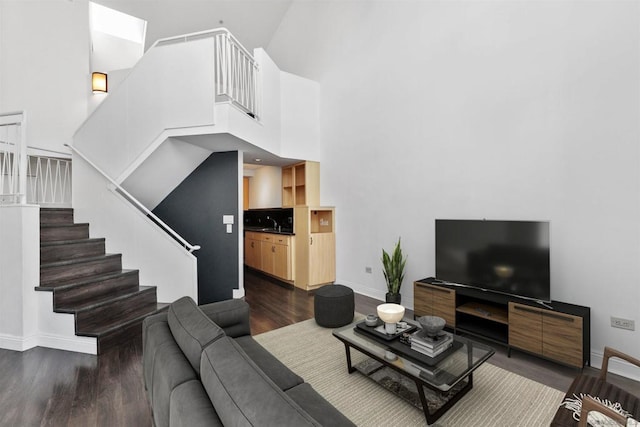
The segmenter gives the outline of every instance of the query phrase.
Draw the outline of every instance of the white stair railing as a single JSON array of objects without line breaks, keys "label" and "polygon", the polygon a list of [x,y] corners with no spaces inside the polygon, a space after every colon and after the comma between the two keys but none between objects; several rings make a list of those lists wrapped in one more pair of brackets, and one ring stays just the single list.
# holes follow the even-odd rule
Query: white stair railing
[{"label": "white stair railing", "polygon": [[71,159],[69,158],[33,155],[29,155],[27,167],[27,203],[37,204],[52,207],[71,207],[72,197],[72,180]]},{"label": "white stair railing", "polygon": [[216,91],[215,96],[225,97],[254,118],[259,119],[260,115],[260,109],[259,66],[249,51],[225,28],[210,30],[162,39],[157,41],[152,47],[183,42],[211,37],[215,39],[215,73]]},{"label": "white stair railing", "polygon": [[252,55],[228,32],[224,32],[215,35],[216,49],[216,78],[217,96],[226,96],[255,117],[259,117],[258,86],[258,67]]},{"label": "white stair railing", "polygon": [[26,199],[27,158],[26,151],[26,114],[23,112],[14,112],[12,113],[0,114],[0,203],[7,204],[26,204]]},{"label": "white stair railing", "polygon": [[[20,112],[0,114],[0,204],[36,204],[61,207],[71,207],[71,158],[64,158],[64,153],[52,152],[56,156],[32,155],[27,154],[26,133],[26,112]],[[36,149],[33,151],[44,152],[51,150]]]}]

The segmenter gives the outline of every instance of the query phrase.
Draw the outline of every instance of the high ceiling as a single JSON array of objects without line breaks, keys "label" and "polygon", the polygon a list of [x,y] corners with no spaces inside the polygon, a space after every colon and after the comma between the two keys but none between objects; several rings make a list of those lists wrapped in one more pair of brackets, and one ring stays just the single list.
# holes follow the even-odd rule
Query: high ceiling
[{"label": "high ceiling", "polygon": [[277,29],[292,0],[91,0],[107,7],[120,11],[147,21],[147,34],[145,46],[145,50],[157,40],[163,38],[221,27],[226,27],[250,51],[257,47],[266,47]]}]

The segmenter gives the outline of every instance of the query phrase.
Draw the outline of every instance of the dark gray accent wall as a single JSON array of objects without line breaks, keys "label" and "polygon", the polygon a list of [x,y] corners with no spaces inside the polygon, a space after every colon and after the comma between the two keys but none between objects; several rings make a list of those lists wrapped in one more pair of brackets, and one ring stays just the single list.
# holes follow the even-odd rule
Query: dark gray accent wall
[{"label": "dark gray accent wall", "polygon": [[[202,304],[229,299],[233,297],[233,289],[238,287],[239,278],[238,237],[239,214],[238,209],[238,152],[214,153],[203,162],[154,209],[152,212],[192,244],[200,245],[201,249],[194,252],[198,265],[198,304]],[[223,215],[234,215],[233,233],[228,234],[223,223]]]}]

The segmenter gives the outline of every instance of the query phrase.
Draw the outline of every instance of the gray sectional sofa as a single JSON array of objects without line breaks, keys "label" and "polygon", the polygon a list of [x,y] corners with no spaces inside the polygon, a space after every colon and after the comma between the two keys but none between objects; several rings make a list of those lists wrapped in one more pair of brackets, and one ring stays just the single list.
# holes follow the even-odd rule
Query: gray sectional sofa
[{"label": "gray sectional sofa", "polygon": [[198,307],[192,299],[184,297],[171,304],[167,312],[148,317],[143,323],[143,375],[156,427],[190,426],[354,426],[351,422],[299,377],[250,337],[249,305],[241,300],[228,300]]}]

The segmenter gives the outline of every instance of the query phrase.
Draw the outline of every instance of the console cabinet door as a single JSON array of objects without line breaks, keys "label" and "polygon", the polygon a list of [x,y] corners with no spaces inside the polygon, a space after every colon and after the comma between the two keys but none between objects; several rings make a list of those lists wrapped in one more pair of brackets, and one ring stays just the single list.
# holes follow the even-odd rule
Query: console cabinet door
[{"label": "console cabinet door", "polygon": [[433,288],[429,285],[417,282],[414,282],[414,316],[419,317],[429,315],[433,315]]},{"label": "console cabinet door", "polygon": [[427,316],[437,316],[445,319],[447,326],[455,329],[456,323],[456,306],[456,295],[454,290],[418,282],[414,282],[414,314],[416,317]]},{"label": "console cabinet door", "polygon": [[543,345],[542,352],[544,356],[572,366],[582,367],[583,363],[582,344],[582,318],[571,315],[543,310],[542,320],[543,324]]},{"label": "console cabinet door", "polygon": [[447,325],[453,328],[456,326],[456,304],[455,291],[445,288],[435,287],[432,289],[433,293],[433,315],[440,317],[445,319]]},{"label": "console cabinet door", "polygon": [[509,307],[508,319],[509,323],[509,346],[532,352],[538,354],[542,354],[543,350],[542,338],[543,334],[542,323],[542,315],[541,310],[524,305],[510,302]]}]

